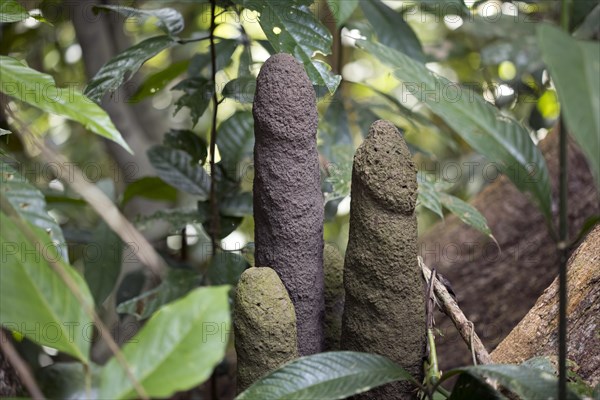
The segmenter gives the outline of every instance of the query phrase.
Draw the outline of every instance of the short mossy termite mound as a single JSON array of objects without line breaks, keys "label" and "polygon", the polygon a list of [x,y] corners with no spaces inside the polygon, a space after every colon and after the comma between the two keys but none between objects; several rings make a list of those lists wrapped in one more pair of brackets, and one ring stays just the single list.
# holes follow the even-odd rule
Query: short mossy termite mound
[{"label": "short mossy termite mound", "polygon": [[296,319],[294,308],[286,290],[277,274],[272,268],[250,268],[241,275],[236,291],[234,309],[234,323],[235,345],[237,356],[237,392],[243,391],[262,376],[285,363],[298,357],[297,344]]},{"label": "short mossy termite mound", "polygon": [[[418,382],[423,376],[422,363],[425,352],[426,327],[423,283],[417,261],[417,223],[414,211],[417,195],[416,170],[404,140],[394,125],[386,121],[376,121],[371,127],[368,135],[355,154],[352,177],[349,242],[346,251],[344,271],[345,303],[342,325],[341,348],[348,350],[377,353],[389,357],[407,370]],[[357,396],[361,399],[415,399],[415,389],[409,383],[392,383]]]},{"label": "short mossy termite mound", "polygon": [[315,91],[302,65],[288,54],[275,54],[265,62],[258,76],[253,108],[255,127],[255,146],[254,150],[255,176],[254,180],[255,262],[257,266],[270,266],[277,272],[288,291],[296,310],[299,352],[302,356],[322,352],[324,341],[323,215],[324,211],[319,168],[316,137],[318,119]]}]

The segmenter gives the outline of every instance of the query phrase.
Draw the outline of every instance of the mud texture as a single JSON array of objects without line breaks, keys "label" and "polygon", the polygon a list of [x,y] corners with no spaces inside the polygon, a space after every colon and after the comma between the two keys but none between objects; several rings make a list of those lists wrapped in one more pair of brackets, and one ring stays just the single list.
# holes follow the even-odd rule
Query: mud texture
[{"label": "mud texture", "polygon": [[336,351],[340,349],[340,344],[342,317],[344,306],[344,293],[343,276],[344,260],[342,255],[337,247],[329,243],[325,243],[324,250],[324,266],[325,288],[325,351]]},{"label": "mud texture", "polygon": [[250,268],[241,275],[236,291],[234,309],[234,323],[235,345],[237,356],[237,389],[238,393],[244,390],[261,377],[285,363],[298,357],[297,345],[296,318],[294,308],[286,290],[276,272],[270,268]]},{"label": "mud texture", "polygon": [[291,55],[277,54],[267,60],[259,73],[253,109],[255,125],[255,141],[254,156],[255,168],[254,191],[255,245],[255,266],[271,266],[278,273],[287,290],[296,310],[299,352],[302,356],[321,352],[324,344],[323,320],[324,316],[323,235],[323,199],[320,184],[320,176],[316,143],[317,121],[316,96],[313,88],[302,66]]},{"label": "mud texture", "polygon": [[[347,350],[373,352],[389,357],[411,373],[418,381],[422,380],[422,362],[425,352],[426,326],[425,317],[424,288],[417,262],[417,224],[414,212],[417,195],[416,170],[407,147],[399,131],[389,122],[380,120],[372,124],[368,135],[355,154],[352,178],[349,242],[346,251],[344,271],[345,303],[342,325],[341,348]],[[406,383],[392,383],[355,397],[359,399],[416,399],[415,388]]]}]

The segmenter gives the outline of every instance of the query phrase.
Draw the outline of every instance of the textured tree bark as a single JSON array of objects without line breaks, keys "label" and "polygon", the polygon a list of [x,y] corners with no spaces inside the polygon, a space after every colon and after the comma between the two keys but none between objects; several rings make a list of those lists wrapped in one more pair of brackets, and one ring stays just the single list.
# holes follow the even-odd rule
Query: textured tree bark
[{"label": "textured tree bark", "polygon": [[[586,238],[569,260],[568,267],[568,353],[567,358],[575,362],[579,367],[577,374],[594,387],[600,382],[600,226],[597,226]],[[558,279],[555,279],[539,298],[534,306],[506,338],[502,341],[491,355],[495,363],[518,363],[536,356],[555,356],[558,352]]]},{"label": "textured tree bark", "polygon": [[281,53],[269,58],[262,67],[258,77],[253,108],[255,127],[255,146],[254,150],[255,176],[254,180],[255,254],[256,266],[270,266],[278,273],[288,292],[296,310],[299,354],[306,355],[322,352],[324,344],[324,326],[323,220],[324,211],[316,142],[317,122],[316,95],[303,66],[290,55]]},{"label": "textured tree bark", "polygon": [[[439,223],[420,238],[419,250],[427,265],[434,267],[450,280],[460,306],[468,318],[474,322],[476,330],[489,350],[494,348],[513,328],[534,304],[537,298],[551,282],[558,270],[558,259],[554,240],[550,235],[543,217],[532,202],[515,188],[504,176],[489,185],[471,202],[487,219],[489,225],[499,244],[501,252],[497,250],[496,245],[452,216]],[[579,149],[571,141],[569,148],[569,216],[570,238],[575,236],[587,218],[600,213],[600,201],[591,174]],[[471,363],[470,352],[448,319],[439,314],[437,318],[438,326],[445,335],[439,341],[438,349],[441,366],[444,370]],[[553,212],[557,213],[558,143],[556,132],[552,132],[540,145],[548,164],[553,188]]]},{"label": "textured tree bark", "polygon": [[5,397],[16,397],[22,395],[24,392],[23,387],[19,378],[14,368],[10,364],[1,351],[0,352],[0,396],[4,398]]}]

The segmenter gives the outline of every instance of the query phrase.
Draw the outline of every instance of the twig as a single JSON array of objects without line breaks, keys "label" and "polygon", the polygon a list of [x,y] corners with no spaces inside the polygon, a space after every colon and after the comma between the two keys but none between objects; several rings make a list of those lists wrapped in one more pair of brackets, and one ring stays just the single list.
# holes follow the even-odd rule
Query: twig
[{"label": "twig", "polygon": [[214,106],[213,107],[211,132],[210,135],[210,146],[209,150],[210,156],[210,205],[211,213],[210,232],[212,248],[212,254],[215,255],[218,247],[219,221],[219,213],[216,195],[216,172],[215,159],[216,137],[217,134],[216,129],[218,109],[219,102],[216,90],[216,50],[214,40],[214,34],[216,26],[215,19],[216,0],[211,0],[211,19],[210,32],[211,68],[211,80],[214,86],[213,99]]},{"label": "twig", "polygon": [[[449,316],[465,342],[475,354],[476,361],[480,364],[488,364],[492,363],[491,357],[485,347],[476,333],[471,331],[470,324],[473,324],[466,317],[446,288],[444,284],[439,281],[439,279],[435,279],[434,284],[434,293],[439,302],[440,306],[442,312]],[[424,263],[419,255],[418,261],[427,283],[432,272]]]},{"label": "twig", "polygon": [[43,400],[45,398],[33,376],[29,367],[20,356],[3,329],[0,329],[0,348],[9,362],[17,372],[21,381],[31,396],[35,400]]}]

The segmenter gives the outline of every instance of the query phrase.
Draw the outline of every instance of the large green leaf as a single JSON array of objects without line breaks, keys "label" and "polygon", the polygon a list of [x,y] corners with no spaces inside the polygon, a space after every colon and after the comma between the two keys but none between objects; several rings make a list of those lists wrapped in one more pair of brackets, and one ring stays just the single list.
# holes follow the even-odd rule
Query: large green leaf
[{"label": "large green leaf", "polygon": [[503,400],[507,399],[487,383],[484,379],[479,376],[468,373],[462,373],[453,388],[451,395],[447,400],[471,400],[475,399],[480,400]]},{"label": "large green leaf", "polygon": [[214,93],[215,87],[213,82],[208,79],[201,77],[191,77],[180,82],[171,90],[179,90],[185,93],[175,102],[175,114],[179,112],[184,106],[190,109],[192,120],[192,125],[195,126],[210,104]]},{"label": "large green leaf", "polygon": [[[166,398],[178,391],[185,390],[198,385],[208,379],[215,366],[223,359],[228,342],[230,327],[230,319],[228,301],[229,286],[220,286],[196,289],[185,297],[160,309],[153,316],[134,338],[131,342],[123,346],[123,353],[127,361],[132,367],[133,373],[150,397],[157,398]],[[98,398],[113,399],[135,398],[136,394],[120,364],[113,357],[102,370]]]},{"label": "large green leaf", "polygon": [[[90,320],[77,298],[53,269],[47,260],[61,262],[68,276],[75,282],[80,293],[88,306],[93,307],[92,297],[82,277],[71,267],[63,263],[60,255],[46,232],[20,219],[17,214],[6,215],[3,211],[0,215],[0,245],[2,249],[2,259],[0,265],[0,322],[4,328],[21,333],[34,342],[60,350],[84,362],[88,362],[91,339]],[[35,235],[35,241],[31,241],[22,229],[24,227]],[[3,196],[0,200],[5,201]]]},{"label": "large green leaf", "polygon": [[208,280],[211,285],[220,285],[225,284],[235,286],[244,270],[248,267],[248,264],[244,258],[244,257],[237,253],[219,251],[211,259],[207,273]]},{"label": "large green leaf", "polygon": [[459,198],[440,191],[438,195],[444,207],[448,209],[462,221],[468,225],[476,229],[492,239],[492,240],[497,241],[492,234],[490,228],[488,227],[486,218],[474,207]]},{"label": "large green leaf", "polygon": [[180,129],[172,129],[167,133],[166,133],[163,140],[163,144],[168,147],[175,149],[183,150],[190,155],[192,159],[192,163],[198,163],[203,166],[207,157],[207,149],[208,145],[204,139],[197,134],[190,130]]},{"label": "large green leaf", "polygon": [[2,186],[3,193],[16,211],[26,220],[47,232],[50,238],[57,246],[63,259],[68,262],[68,247],[60,227],[54,219],[50,216],[46,210],[46,203],[44,195],[35,187],[28,182],[22,175],[7,163],[0,161],[0,182]]},{"label": "large green leaf", "polygon": [[490,161],[516,185],[519,190],[530,193],[541,211],[549,222],[551,219],[551,198],[548,171],[544,158],[531,139],[526,129],[515,120],[505,115],[484,100],[480,95],[464,89],[458,85],[428,70],[424,65],[389,47],[359,39],[356,43],[385,63],[393,67],[395,76],[403,82],[403,88],[425,103],[471,146]]},{"label": "large green leaf", "polygon": [[141,294],[118,305],[116,309],[118,313],[129,314],[134,316],[140,320],[147,319],[154,313],[164,305],[182,297],[191,291],[194,287],[198,285],[198,276],[195,272],[183,269],[170,269],[165,279],[156,287]]},{"label": "large green leaf", "polygon": [[401,14],[390,8],[378,0],[361,0],[360,5],[366,17],[376,34],[379,42],[400,52],[418,61],[424,62],[425,58],[419,41],[416,35],[412,29],[406,22]]},{"label": "large green leaf", "polygon": [[96,102],[100,102],[106,92],[114,92],[121,85],[132,77],[147,60],[153,57],[160,52],[170,47],[176,43],[175,39],[168,35],[151,37],[127,49],[111,59],[102,67],[90,81],[86,87],[84,93],[91,99]]},{"label": "large green leaf", "polygon": [[239,165],[244,159],[252,157],[254,145],[254,120],[251,112],[243,111],[238,111],[219,126],[218,133],[216,141],[221,155],[221,163],[227,175],[235,180],[240,174]]},{"label": "large green leaf", "polygon": [[312,59],[316,52],[326,55],[331,53],[332,34],[315,17],[306,2],[283,2],[276,0],[266,0],[259,2],[236,0],[236,2],[260,12],[259,22],[267,38],[276,52],[283,52],[291,54],[303,63],[309,77],[314,85],[327,87],[331,94],[335,91],[341,80],[341,76],[333,75],[330,66],[317,59]]},{"label": "large green leaf", "polygon": [[587,42],[575,40],[557,28],[545,24],[538,27],[538,39],[544,60],[549,70],[557,90],[562,110],[570,133],[574,136],[587,158],[595,177],[597,186],[600,188],[600,47],[597,42]]},{"label": "large green leaf", "polygon": [[442,203],[437,191],[435,187],[435,183],[430,181],[426,175],[422,172],[418,172],[417,176],[418,184],[418,200],[419,204],[434,212],[436,214],[441,218],[443,218]]},{"label": "large green leaf", "polygon": [[124,206],[132,199],[138,196],[153,200],[162,201],[175,201],[177,197],[177,191],[171,186],[166,183],[159,177],[144,177],[128,184],[123,195],[122,204]]},{"label": "large green leaf", "polygon": [[[515,365],[489,364],[455,369],[446,373],[446,377],[450,377],[456,374],[456,372],[466,372],[472,375],[484,378],[490,378],[495,380],[504,387],[518,395],[523,400],[532,400],[557,398],[558,381],[555,375],[537,368],[533,368]],[[568,389],[566,400],[578,400],[581,398]]]},{"label": "large green leaf", "polygon": [[346,21],[353,13],[359,4],[359,0],[327,0],[328,5],[335,19],[338,28],[342,27]]},{"label": "large green leaf", "polygon": [[228,82],[223,89],[222,94],[224,97],[229,98],[239,103],[252,103],[253,101],[256,88],[256,78],[253,76],[242,76]]},{"label": "large green leaf", "polygon": [[192,163],[192,158],[189,154],[182,150],[174,149],[164,146],[155,146],[148,150],[148,158],[160,177],[166,182],[178,189],[197,196],[202,200],[207,200],[210,189],[210,181],[209,176],[199,163]]},{"label": "large green leaf", "polygon": [[56,114],[80,123],[87,129],[117,143],[131,153],[131,150],[104,110],[80,93],[72,88],[57,88],[53,78],[49,75],[41,73],[24,65],[12,57],[0,56],[0,90],[5,94],[48,112]]},{"label": "large green leaf", "polygon": [[16,0],[3,0],[0,4],[0,23],[8,23],[21,21],[30,17],[28,13],[27,10],[22,7]]},{"label": "large green leaf", "polygon": [[123,15],[127,18],[134,18],[139,19],[139,22],[142,23],[152,16],[157,19],[156,25],[166,33],[170,35],[174,35],[182,31],[184,27],[184,20],[182,15],[176,10],[172,8],[165,8],[150,10],[144,10],[118,5],[96,5],[95,8],[109,10],[117,12]]},{"label": "large green leaf", "polygon": [[131,102],[135,103],[140,101],[147,97],[155,94],[162,90],[167,84],[187,70],[191,60],[181,60],[183,61],[174,62],[164,69],[148,76],[129,100]]},{"label": "large green leaf", "polygon": [[287,364],[262,378],[238,396],[235,400],[257,400],[327,399],[332,400],[345,398],[394,381],[413,380],[409,373],[387,358],[382,356],[373,354],[344,351],[342,352],[328,352],[300,358]]},{"label": "large green leaf", "polygon": [[102,304],[114,289],[121,271],[123,246],[120,238],[106,223],[102,222],[94,229],[92,242],[88,243],[85,248],[84,259],[84,275],[95,302],[98,305]]},{"label": "large green leaf", "polygon": [[242,192],[240,193],[234,193],[230,195],[224,196],[219,202],[219,210],[221,214],[225,216],[238,217],[242,217],[253,214],[253,196],[252,192]]}]

